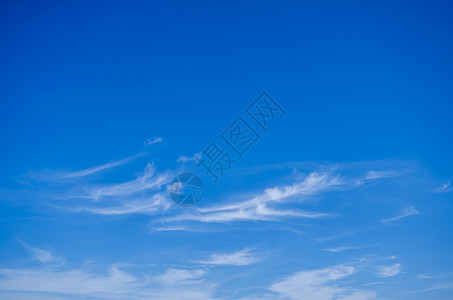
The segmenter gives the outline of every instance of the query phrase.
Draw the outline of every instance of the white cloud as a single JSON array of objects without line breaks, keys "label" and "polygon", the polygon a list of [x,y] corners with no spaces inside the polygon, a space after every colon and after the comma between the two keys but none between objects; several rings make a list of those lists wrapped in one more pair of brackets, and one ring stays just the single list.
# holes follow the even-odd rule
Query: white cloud
[{"label": "white cloud", "polygon": [[403,174],[403,172],[397,172],[393,170],[381,170],[383,171],[368,170],[362,178],[360,178],[356,181],[356,185],[361,186],[359,185],[363,185],[366,181],[378,179],[395,177],[399,176]]},{"label": "white cloud", "polygon": [[392,277],[397,275],[401,272],[400,271],[401,264],[398,263],[390,266],[383,266],[379,267],[378,273],[377,276],[381,278]]},{"label": "white cloud", "polygon": [[[113,265],[107,273],[98,274],[81,269],[65,270],[58,270],[53,268],[31,269],[0,269],[0,298],[5,299],[77,299],[86,298],[107,299],[156,300],[172,300],[176,299],[195,300],[213,300],[213,286],[203,283],[199,280],[190,280],[201,277],[203,271],[195,270],[186,272],[176,270],[168,271],[162,278],[161,282],[151,280],[145,276],[138,277],[119,269],[117,265]],[[5,294],[11,298],[4,298]]]},{"label": "white cloud", "polygon": [[450,182],[442,184],[442,186],[438,188],[432,189],[431,191],[435,193],[444,193],[449,192],[453,190],[453,187],[452,187]]},{"label": "white cloud", "polygon": [[183,284],[191,284],[201,282],[200,278],[206,274],[206,270],[200,269],[183,269],[169,268],[166,272],[160,275],[154,277],[154,279],[162,283],[167,284],[176,284],[174,283]]},{"label": "white cloud", "polygon": [[57,271],[50,269],[35,270],[31,269],[0,269],[0,274],[2,277],[0,280],[0,290],[5,291],[18,291],[41,292],[46,292],[68,294],[94,294],[103,292],[116,293],[123,293],[124,289],[139,285],[137,279],[113,266],[109,271],[107,275],[93,275],[81,270]]},{"label": "white cloud", "polygon": [[172,178],[168,172],[157,174],[154,165],[150,163],[148,163],[142,175],[133,180],[117,184],[90,186],[85,186],[81,188],[81,192],[72,196],[74,198],[86,198],[94,200],[98,200],[103,197],[127,196],[139,192],[150,190],[156,190],[169,183]]},{"label": "white cloud", "polygon": [[247,248],[240,251],[228,254],[215,254],[211,255],[209,260],[202,261],[197,262],[206,265],[229,266],[244,266],[253,264],[258,262],[260,260],[256,256],[251,253],[252,249]]},{"label": "white cloud", "polygon": [[333,252],[341,252],[349,250],[359,250],[365,248],[363,247],[357,247],[351,246],[347,246],[345,247],[340,247],[334,248],[324,249],[324,251]]},{"label": "white cloud", "polygon": [[343,296],[341,296],[335,300],[362,300],[375,299],[376,297],[376,293],[372,291],[355,291],[357,292],[352,292],[351,294]]},{"label": "white cloud", "polygon": [[431,279],[440,278],[444,278],[444,276],[442,275],[437,275],[433,273],[422,273],[424,274],[420,274],[416,275],[417,278],[422,279]]},{"label": "white cloud", "polygon": [[174,176],[168,171],[157,173],[153,164],[148,163],[143,173],[135,179],[121,183],[97,185],[87,185],[76,188],[67,192],[66,199],[70,199],[87,200],[90,202],[76,206],[71,202],[69,207],[54,206],[76,212],[81,212],[104,215],[147,214],[166,211],[171,205],[165,192],[165,187]]},{"label": "white cloud", "polygon": [[390,218],[381,220],[381,222],[391,222],[399,220],[403,218],[410,217],[408,216],[418,215],[420,214],[418,210],[417,210],[412,206],[409,207],[404,209],[401,214],[395,217]]},{"label": "white cloud", "polygon": [[181,156],[175,161],[179,163],[180,162],[186,162],[199,160],[201,156],[201,152],[199,153],[197,153],[191,157],[183,156]]},{"label": "white cloud", "polygon": [[316,218],[331,217],[332,214],[311,212],[296,210],[284,210],[275,208],[275,205],[284,202],[288,202],[293,197],[298,197],[311,195],[319,192],[328,190],[330,188],[341,184],[340,179],[336,176],[331,176],[327,174],[320,174],[314,171],[301,181],[288,186],[269,188],[259,195],[244,201],[231,204],[216,206],[208,208],[199,208],[196,212],[192,213],[184,214],[169,218],[166,221],[182,221],[189,220],[203,222],[225,222],[255,220],[272,220],[285,217]]},{"label": "white cloud", "polygon": [[147,145],[151,145],[156,143],[160,143],[164,140],[160,137],[156,137],[158,138],[149,139],[151,138],[146,139],[146,141],[144,143],[145,147]]},{"label": "white cloud", "polygon": [[449,282],[451,283],[438,284],[429,288],[424,289],[415,291],[412,293],[422,293],[437,290],[449,289],[453,289],[453,282]]},{"label": "white cloud", "polygon": [[[344,180],[338,175],[333,175],[327,172],[322,172],[314,171],[304,178],[292,184],[274,187],[265,189],[262,193],[252,196],[243,196],[244,200],[229,204],[225,204],[213,206],[206,208],[198,208],[193,211],[164,219],[168,222],[175,221],[194,221],[208,223],[222,223],[240,221],[273,221],[291,217],[298,218],[310,218],[314,219],[330,217],[334,217],[334,214],[290,209],[282,209],[279,205],[297,201],[300,202],[314,195],[329,191],[335,188],[349,189],[357,187],[356,180]],[[397,176],[401,174],[394,171],[370,171],[360,180],[370,180],[380,178]]]},{"label": "white cloud", "polygon": [[64,263],[64,259],[63,258],[54,256],[50,251],[48,251],[37,248],[31,246],[19,239],[17,239],[20,244],[33,255],[36,260],[38,260],[43,263]]},{"label": "white cloud", "polygon": [[96,174],[123,165],[132,161],[140,157],[144,156],[144,152],[119,160],[81,170],[72,172],[56,170],[49,170],[38,172],[33,171],[29,171],[26,175],[27,177],[37,181],[60,182],[67,182],[73,180],[79,179],[87,176]]},{"label": "white cloud", "polygon": [[167,198],[161,194],[156,194],[143,200],[130,200],[121,204],[117,206],[110,206],[106,207],[98,206],[97,207],[91,206],[92,207],[87,206],[71,209],[71,211],[76,212],[85,212],[94,214],[105,215],[115,215],[138,214],[152,214],[163,211],[167,210],[171,205]]},{"label": "white cloud", "polygon": [[338,239],[340,238],[354,235],[357,232],[353,231],[348,231],[334,235],[325,237],[320,237],[315,239],[316,242],[324,242],[333,240]]},{"label": "white cloud", "polygon": [[363,300],[374,299],[376,296],[374,292],[357,290],[351,289],[347,287],[339,287],[335,282],[346,277],[353,275],[356,271],[355,267],[344,265],[340,265],[336,266],[330,267],[324,269],[304,271],[300,271],[283,279],[282,281],[275,283],[269,287],[269,290],[273,291],[292,300],[303,300],[307,299],[326,300],[342,299],[347,300],[357,299]]},{"label": "white cloud", "polygon": [[392,170],[387,170],[379,171],[369,170],[366,174],[364,178],[365,180],[374,179],[386,178],[398,176],[401,174]]}]

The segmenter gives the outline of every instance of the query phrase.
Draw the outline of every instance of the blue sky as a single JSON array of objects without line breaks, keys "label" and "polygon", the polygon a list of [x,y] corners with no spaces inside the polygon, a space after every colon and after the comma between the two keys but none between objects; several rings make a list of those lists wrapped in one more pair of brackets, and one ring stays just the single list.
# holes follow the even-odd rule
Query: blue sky
[{"label": "blue sky", "polygon": [[[387,299],[453,299],[453,196],[452,88],[453,6],[448,1],[285,1],[127,2],[123,1],[39,2],[3,0],[0,11],[1,44],[0,51],[0,299],[291,299],[350,300]],[[196,207],[175,206],[168,193],[175,175],[194,172],[204,183],[204,196]],[[260,137],[241,158],[222,139],[222,134],[240,116]],[[196,161],[214,140],[235,161],[216,182]],[[286,111],[269,121],[266,132],[245,111],[264,90]]]}]

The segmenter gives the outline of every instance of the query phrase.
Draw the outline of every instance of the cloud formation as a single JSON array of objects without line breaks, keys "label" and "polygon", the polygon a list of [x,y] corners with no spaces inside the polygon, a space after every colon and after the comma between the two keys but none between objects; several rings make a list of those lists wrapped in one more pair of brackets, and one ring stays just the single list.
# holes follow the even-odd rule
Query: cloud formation
[{"label": "cloud formation", "polygon": [[244,266],[253,264],[258,262],[260,260],[256,256],[251,253],[252,249],[247,248],[230,254],[214,254],[210,256],[210,259],[203,261],[199,261],[198,263],[206,265],[227,266]]},{"label": "cloud formation", "polygon": [[293,198],[307,196],[327,190],[332,187],[340,185],[341,181],[338,176],[331,176],[326,173],[321,174],[317,172],[313,172],[303,180],[290,185],[265,189],[261,194],[252,197],[243,201],[230,204],[214,206],[207,208],[200,208],[194,213],[183,214],[173,217],[167,219],[167,221],[183,221],[216,222],[222,223],[222,222],[245,221],[256,220],[265,221],[278,219],[286,217],[309,218],[320,218],[331,217],[331,214],[288,209],[281,209],[276,207],[276,205],[289,201]]},{"label": "cloud formation", "polygon": [[150,138],[146,139],[146,141],[144,143],[145,146],[148,146],[154,144],[163,142],[163,139],[160,137],[156,137],[158,138],[152,138],[152,139]]},{"label": "cloud formation", "polygon": [[192,157],[184,156],[180,156],[176,161],[177,163],[181,163],[181,162],[183,163],[192,161],[196,161],[200,159],[201,155],[201,153],[202,152],[194,154]]},{"label": "cloud formation", "polygon": [[432,189],[431,191],[435,193],[445,193],[449,192],[453,190],[453,187],[451,186],[451,182],[446,183],[442,184],[442,186],[438,188]]},{"label": "cloud formation", "polygon": [[392,222],[411,216],[418,215],[420,214],[418,210],[417,210],[412,206],[409,207],[404,209],[401,214],[391,218],[381,220],[381,222]]},{"label": "cloud formation", "polygon": [[133,161],[138,158],[143,157],[146,153],[142,152],[126,158],[101,165],[92,167],[78,171],[71,172],[58,170],[47,170],[39,172],[29,171],[25,176],[29,178],[38,181],[57,182],[65,182],[77,180],[92,175],[118,167]]},{"label": "cloud formation", "polygon": [[364,290],[357,290],[347,287],[343,287],[336,284],[337,281],[355,274],[358,271],[353,266],[345,265],[339,265],[317,270],[299,271],[270,286],[268,289],[292,300],[303,300],[307,299],[326,300],[334,300],[340,299],[344,300],[348,299],[365,300],[377,298],[375,292]]},{"label": "cloud formation", "polygon": [[400,272],[400,270],[401,264],[398,263],[390,266],[383,266],[379,267],[378,273],[378,277],[382,278],[391,277],[398,275]]},{"label": "cloud formation", "polygon": [[31,246],[19,239],[17,239],[20,244],[27,250],[32,254],[35,259],[43,263],[64,263],[64,259],[60,257],[55,256],[49,251],[44,250],[37,248]]}]

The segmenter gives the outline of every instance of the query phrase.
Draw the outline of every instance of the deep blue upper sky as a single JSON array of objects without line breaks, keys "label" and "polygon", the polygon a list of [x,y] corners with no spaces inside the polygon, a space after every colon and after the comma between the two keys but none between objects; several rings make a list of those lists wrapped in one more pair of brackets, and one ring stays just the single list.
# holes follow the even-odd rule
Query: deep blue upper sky
[{"label": "deep blue upper sky", "polygon": [[[0,3],[0,212],[0,291],[6,299],[27,299],[23,292],[38,293],[33,297],[96,297],[110,299],[114,296],[87,288],[79,294],[51,287],[39,291],[14,282],[28,269],[53,282],[53,276],[79,282],[64,272],[76,270],[122,286],[111,278],[98,275],[115,264],[156,264],[158,269],[129,271],[139,279],[142,273],[158,280],[134,295],[165,300],[165,284],[194,290],[194,299],[246,298],[319,299],[400,299],[449,299],[453,287],[451,230],[453,163],[453,86],[453,3],[446,1],[100,1],[73,2],[17,0]],[[149,192],[143,185],[138,191],[119,194],[114,186],[139,178],[139,183],[149,162],[157,175],[172,177],[180,170],[200,171],[195,165],[175,163],[179,156],[191,157],[206,148],[238,116],[244,116],[246,107],[265,89],[283,106],[286,112],[217,185],[206,180],[206,195],[199,207],[184,211],[167,200],[157,210],[138,209],[144,198],[166,193],[164,184]],[[286,281],[309,281],[306,277],[320,269],[346,278],[359,270],[379,277],[352,284],[353,290],[330,295],[306,294],[313,286],[291,293]],[[266,189],[310,183],[310,174],[328,181],[341,177],[340,181],[280,198],[282,216],[268,218],[246,205],[246,198],[267,193]],[[209,209],[240,202],[240,211],[253,211],[254,218],[217,222],[194,220],[188,214],[204,214]],[[68,181],[61,175],[120,160],[145,151],[144,155]],[[244,256],[248,270],[217,269],[206,265],[229,266],[235,263],[206,263],[206,259],[236,258]],[[305,219],[283,214],[285,208],[334,214],[341,217]],[[160,255],[174,249],[190,249],[193,257]],[[196,294],[198,282],[220,285],[205,294]],[[119,208],[114,216],[80,208]],[[95,199],[85,195],[104,185],[109,192]],[[319,245],[326,236],[349,238],[326,245]],[[323,258],[326,248],[338,250],[339,257]],[[371,186],[358,189],[350,182],[363,180]],[[97,271],[84,269],[86,261],[96,261]],[[51,274],[45,263],[56,264],[60,269]],[[147,139],[162,138],[161,142],[143,146]],[[39,251],[49,251],[50,259],[39,259]],[[221,281],[224,275],[249,277]],[[154,244],[153,253],[137,250]],[[321,291],[331,283],[322,282],[314,289]],[[406,217],[419,221],[405,227]],[[38,257],[34,266],[27,250]],[[395,279],[401,281],[382,283],[380,278]],[[152,231],[158,225],[172,230]],[[192,282],[172,282],[176,277]],[[347,267],[360,260],[353,271]],[[130,292],[129,285],[117,294]],[[117,271],[127,278],[121,265]],[[419,283],[422,279],[438,281]],[[137,211],[126,210],[132,205]]]}]

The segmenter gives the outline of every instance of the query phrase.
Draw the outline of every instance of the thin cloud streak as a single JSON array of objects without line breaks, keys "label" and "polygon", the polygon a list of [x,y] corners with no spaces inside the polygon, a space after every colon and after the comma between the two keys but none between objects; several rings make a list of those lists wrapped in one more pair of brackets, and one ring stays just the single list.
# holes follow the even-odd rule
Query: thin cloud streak
[{"label": "thin cloud streak", "polygon": [[91,175],[115,168],[131,162],[136,159],[144,156],[146,154],[143,152],[139,153],[123,159],[111,162],[98,166],[92,167],[82,170],[73,172],[61,171],[55,171],[51,170],[39,172],[31,171],[27,173],[27,177],[37,181],[57,182],[66,182],[64,181],[79,179]]},{"label": "thin cloud streak", "polygon": [[35,259],[43,263],[53,263],[51,262],[58,263],[64,263],[64,259],[63,258],[54,256],[50,251],[48,251],[37,248],[31,246],[19,239],[16,240],[28,251],[33,255]]},{"label": "thin cloud streak", "polygon": [[228,254],[215,254],[211,255],[209,260],[201,261],[196,262],[205,265],[228,266],[244,266],[254,264],[260,260],[256,256],[251,253],[252,249],[247,248],[240,251]]},{"label": "thin cloud streak", "polygon": [[438,188],[430,190],[433,192],[436,193],[446,193],[452,191],[453,191],[453,187],[452,187],[450,182],[442,184],[442,186]]},{"label": "thin cloud streak", "polygon": [[411,216],[418,215],[421,213],[412,206],[409,207],[404,209],[401,214],[397,216],[392,218],[386,219],[381,220],[381,222],[388,223],[388,222],[392,222]]},{"label": "thin cloud streak", "polygon": [[267,221],[278,219],[285,217],[310,218],[322,218],[335,216],[331,214],[294,210],[281,210],[273,207],[280,203],[288,202],[294,197],[308,196],[317,193],[325,191],[332,187],[340,185],[341,181],[338,176],[330,176],[327,174],[321,174],[313,172],[300,182],[287,186],[270,188],[265,190],[260,195],[252,197],[251,199],[236,203],[197,209],[196,213],[184,214],[166,219],[166,221],[187,221],[210,222],[225,222],[254,220]]},{"label": "thin cloud streak", "polygon": [[148,146],[156,143],[160,143],[164,141],[163,140],[161,137],[158,137],[156,138],[151,139],[149,137],[144,143],[145,146]]},{"label": "thin cloud streak", "polygon": [[203,271],[186,272],[182,271],[167,271],[164,275],[151,278],[144,276],[140,278],[120,269],[117,265],[113,265],[106,273],[100,274],[81,269],[61,270],[47,268],[35,269],[0,269],[0,296],[5,294],[14,295],[14,299],[25,293],[29,295],[35,293],[40,297],[44,295],[59,295],[58,300],[65,296],[72,296],[80,298],[92,297],[99,299],[166,300],[181,299],[194,300],[214,300],[213,293],[211,285],[202,283],[202,280],[191,280],[191,278],[197,278],[204,275]]},{"label": "thin cloud streak", "polygon": [[364,246],[360,247],[348,246],[346,247],[341,247],[326,249],[323,250],[325,251],[332,252],[336,253],[345,251],[350,250],[359,250],[365,248]]},{"label": "thin cloud streak", "polygon": [[301,300],[310,299],[323,300],[346,299],[355,299],[366,300],[376,298],[376,294],[372,291],[351,289],[351,288],[338,286],[335,282],[342,279],[350,276],[356,273],[357,269],[352,266],[346,265],[339,265],[317,270],[299,271],[270,286],[268,289],[292,300]]},{"label": "thin cloud streak", "polygon": [[153,164],[148,163],[142,175],[135,179],[130,181],[117,184],[97,186],[87,186],[83,187],[82,192],[74,195],[70,198],[85,198],[94,200],[98,200],[104,197],[115,197],[128,196],[132,194],[149,190],[157,190],[166,184],[168,184],[172,178],[172,175],[168,172],[164,172],[156,175],[155,169]]},{"label": "thin cloud streak", "polygon": [[155,212],[166,211],[171,205],[167,198],[159,194],[157,194],[146,200],[142,200],[128,201],[120,205],[111,207],[83,207],[71,209],[74,212],[85,212],[94,214],[105,215],[109,215],[113,216],[115,215],[138,214],[154,214]]},{"label": "thin cloud streak", "polygon": [[181,269],[169,268],[166,272],[160,275],[153,277],[153,279],[161,283],[166,284],[191,284],[203,282],[202,281],[201,277],[205,275],[207,271],[203,269]]},{"label": "thin cloud streak", "polygon": [[392,277],[397,275],[401,272],[400,271],[401,264],[398,263],[390,266],[383,266],[379,267],[378,273],[377,276],[381,278],[383,278]]},{"label": "thin cloud streak", "polygon": [[182,163],[180,162],[184,163],[192,161],[196,161],[200,159],[201,155],[201,151],[200,153],[197,153],[191,157],[184,156],[180,156],[176,161],[178,163]]},{"label": "thin cloud streak", "polygon": [[90,200],[87,204],[74,206],[74,201],[64,202],[70,204],[63,207],[58,205],[54,205],[55,207],[69,210],[73,212],[86,213],[115,216],[115,215],[138,214],[152,214],[168,210],[171,205],[164,187],[173,179],[173,174],[169,171],[157,172],[153,164],[148,163],[143,173],[139,175],[136,179],[116,184],[92,185],[87,185],[70,190],[66,192],[65,200],[72,200],[76,199],[80,202],[84,200]]}]

